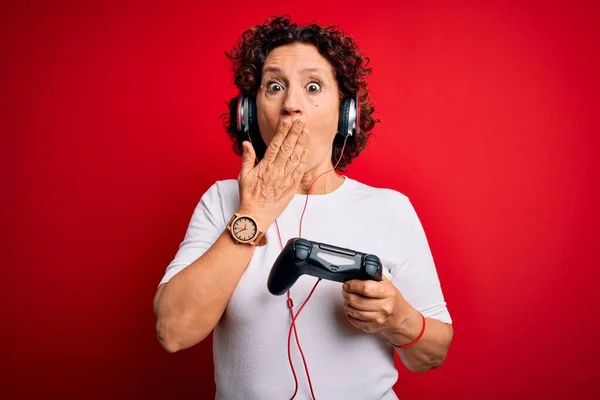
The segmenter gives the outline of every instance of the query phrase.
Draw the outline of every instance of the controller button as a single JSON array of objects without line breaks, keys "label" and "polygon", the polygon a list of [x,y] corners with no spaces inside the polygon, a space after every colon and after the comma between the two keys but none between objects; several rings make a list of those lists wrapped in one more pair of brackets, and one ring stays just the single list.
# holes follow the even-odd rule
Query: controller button
[{"label": "controller button", "polygon": [[308,247],[308,248],[312,247],[311,242],[307,240],[302,238],[299,238],[295,240],[295,245],[298,246]]},{"label": "controller button", "polygon": [[367,254],[365,257],[365,263],[369,263],[369,262],[378,264],[379,262],[379,258],[376,256],[372,254]]}]

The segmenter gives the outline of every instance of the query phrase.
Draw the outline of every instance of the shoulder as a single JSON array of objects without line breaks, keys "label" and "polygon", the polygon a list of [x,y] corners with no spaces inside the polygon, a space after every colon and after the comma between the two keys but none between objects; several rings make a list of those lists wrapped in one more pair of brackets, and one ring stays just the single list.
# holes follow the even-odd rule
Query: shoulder
[{"label": "shoulder", "polygon": [[211,213],[220,212],[224,215],[226,211],[234,207],[239,201],[239,194],[238,183],[236,179],[215,180],[201,195],[196,206],[195,213],[204,213],[207,211]]},{"label": "shoulder", "polygon": [[211,184],[201,196],[201,201],[205,200],[211,202],[222,202],[233,197],[239,197],[239,192],[238,181],[235,179],[225,179],[223,180],[218,180]]},{"label": "shoulder", "polygon": [[221,180],[218,180],[209,186],[202,195],[197,205],[196,210],[197,213],[210,213],[214,215],[220,215],[223,220],[227,220],[235,211],[239,204],[239,187],[237,179],[225,179]]},{"label": "shoulder", "polygon": [[360,198],[368,201],[379,207],[384,211],[399,215],[405,215],[408,213],[412,212],[412,205],[408,196],[399,190],[387,187],[380,187],[368,184],[354,179],[354,193]]}]

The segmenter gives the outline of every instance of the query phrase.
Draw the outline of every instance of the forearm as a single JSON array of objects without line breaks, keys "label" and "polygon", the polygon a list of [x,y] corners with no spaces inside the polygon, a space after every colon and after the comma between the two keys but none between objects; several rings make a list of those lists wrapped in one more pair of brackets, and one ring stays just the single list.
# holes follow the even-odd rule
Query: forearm
[{"label": "forearm", "polygon": [[[414,372],[424,372],[440,366],[445,359],[453,334],[453,329],[451,325],[442,322],[436,319],[426,318],[426,328],[422,337],[417,343],[412,346],[405,349],[396,348],[397,352],[403,364],[410,370]],[[422,327],[422,318],[420,313],[415,309],[407,304],[406,318],[400,323],[398,329],[387,334],[388,339],[393,343],[399,346],[412,342],[420,334]]]},{"label": "forearm", "polygon": [[254,252],[254,246],[236,244],[226,229],[213,245],[200,257],[190,265],[178,273],[165,285],[155,301],[155,311],[157,318],[157,335],[162,346],[168,351],[173,352],[191,347],[204,339],[210,334],[221,317],[230,299]]}]

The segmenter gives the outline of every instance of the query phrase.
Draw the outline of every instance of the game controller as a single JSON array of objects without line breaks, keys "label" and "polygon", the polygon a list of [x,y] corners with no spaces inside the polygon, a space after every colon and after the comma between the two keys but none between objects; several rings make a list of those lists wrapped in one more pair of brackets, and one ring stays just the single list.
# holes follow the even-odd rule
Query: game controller
[{"label": "game controller", "polygon": [[[380,260],[376,255],[364,253],[336,246],[300,238],[291,238],[273,264],[268,278],[267,285],[269,292],[275,295],[281,295],[291,288],[300,276],[305,274],[332,281],[343,282],[354,279],[382,281],[382,265]],[[330,262],[333,258],[334,262]]]}]

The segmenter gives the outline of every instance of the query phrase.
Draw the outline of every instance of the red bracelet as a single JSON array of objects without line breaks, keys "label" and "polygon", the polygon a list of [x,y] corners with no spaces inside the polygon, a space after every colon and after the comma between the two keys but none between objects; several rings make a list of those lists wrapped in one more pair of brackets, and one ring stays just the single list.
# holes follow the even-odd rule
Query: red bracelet
[{"label": "red bracelet", "polygon": [[416,339],[409,343],[402,345],[396,345],[392,343],[393,346],[400,349],[405,349],[410,347],[417,343],[422,337],[425,331],[426,327],[426,320],[422,313],[420,313],[420,314],[422,318],[422,327],[421,331],[417,337]]}]

